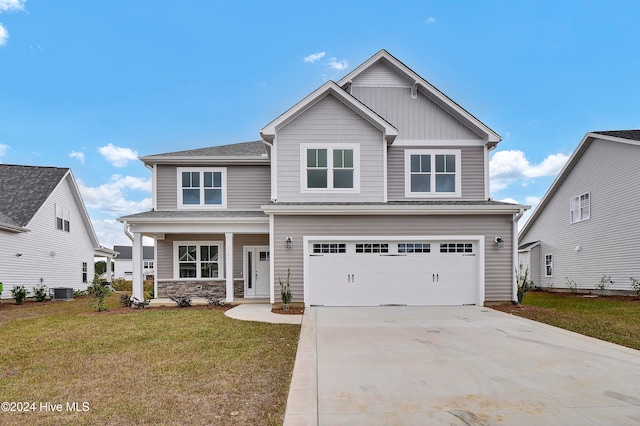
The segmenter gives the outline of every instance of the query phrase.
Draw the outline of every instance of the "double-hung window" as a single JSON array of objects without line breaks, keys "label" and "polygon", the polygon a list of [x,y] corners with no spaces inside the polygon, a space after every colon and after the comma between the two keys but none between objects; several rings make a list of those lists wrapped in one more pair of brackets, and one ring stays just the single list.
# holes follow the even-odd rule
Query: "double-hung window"
[{"label": "double-hung window", "polygon": [[60,205],[56,204],[55,209],[56,207],[56,229],[61,230],[66,232],[70,232],[70,210]]},{"label": "double-hung window", "polygon": [[303,192],[310,192],[331,190],[353,192],[359,192],[359,146],[351,144],[344,144],[332,146],[326,145],[301,144],[301,188]]},{"label": "double-hung window", "polygon": [[579,196],[575,197],[570,200],[570,223],[574,223],[587,220],[590,218],[590,193],[586,193]]},{"label": "double-hung window", "polygon": [[551,254],[547,254],[546,256],[545,254],[545,276],[549,277],[553,275],[553,257]]},{"label": "double-hung window", "polygon": [[226,208],[226,168],[178,168],[178,203],[180,208]]},{"label": "double-hung window", "polygon": [[175,273],[174,274],[176,279],[218,279],[222,277],[222,268],[221,259],[222,252],[220,243],[198,242],[174,242]]},{"label": "double-hung window", "polygon": [[461,150],[405,150],[405,197],[461,197],[461,173],[460,169],[461,155]]}]

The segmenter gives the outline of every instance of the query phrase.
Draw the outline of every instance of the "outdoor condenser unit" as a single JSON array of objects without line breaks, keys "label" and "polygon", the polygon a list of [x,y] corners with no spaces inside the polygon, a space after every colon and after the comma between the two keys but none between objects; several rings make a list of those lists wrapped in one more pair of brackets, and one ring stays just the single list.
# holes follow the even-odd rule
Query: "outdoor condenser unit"
[{"label": "outdoor condenser unit", "polygon": [[73,293],[73,288],[53,288],[51,294],[51,299],[54,300],[71,300],[74,298]]}]

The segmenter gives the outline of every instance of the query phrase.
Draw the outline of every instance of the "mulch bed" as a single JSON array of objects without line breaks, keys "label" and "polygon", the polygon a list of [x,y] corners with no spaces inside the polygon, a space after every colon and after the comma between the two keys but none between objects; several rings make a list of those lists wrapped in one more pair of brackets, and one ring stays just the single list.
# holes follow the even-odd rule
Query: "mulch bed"
[{"label": "mulch bed", "polygon": [[78,314],[81,316],[105,315],[122,314],[136,312],[140,312],[146,310],[177,310],[181,309],[200,310],[207,310],[226,311],[236,306],[237,305],[225,305],[221,306],[215,305],[198,305],[196,306],[183,307],[173,306],[164,306],[140,308],[126,307],[121,306],[119,307],[109,308],[108,310],[99,312],[95,311]]},{"label": "mulch bed", "polygon": [[300,315],[304,314],[304,308],[298,307],[292,307],[291,306],[289,310],[283,310],[282,307],[273,307],[271,311],[272,313],[284,315]]}]

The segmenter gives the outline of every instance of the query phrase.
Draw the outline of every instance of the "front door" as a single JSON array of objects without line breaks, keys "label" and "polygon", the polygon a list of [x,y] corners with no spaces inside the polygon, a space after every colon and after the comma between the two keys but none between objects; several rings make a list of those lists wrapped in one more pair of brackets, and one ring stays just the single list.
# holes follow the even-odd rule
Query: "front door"
[{"label": "front door", "polygon": [[269,274],[270,268],[270,254],[268,246],[247,246],[245,249],[245,297],[270,297],[270,291],[269,286],[270,284]]}]

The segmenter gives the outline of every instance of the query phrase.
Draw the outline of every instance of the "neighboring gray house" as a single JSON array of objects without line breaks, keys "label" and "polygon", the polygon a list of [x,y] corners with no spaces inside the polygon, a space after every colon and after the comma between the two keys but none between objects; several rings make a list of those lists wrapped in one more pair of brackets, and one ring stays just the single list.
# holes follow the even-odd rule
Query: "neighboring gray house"
[{"label": "neighboring gray house", "polygon": [[[114,260],[114,270],[113,277],[128,280],[132,280],[133,273],[132,250],[132,246],[114,245],[113,250],[119,253]],[[154,266],[155,259],[154,248],[153,246],[144,246],[142,259],[143,267],[143,274],[146,279],[153,279],[155,273]]]},{"label": "neighboring gray house", "polygon": [[36,285],[43,284],[49,288],[62,287],[84,290],[93,279],[94,271],[94,257],[105,257],[109,262],[116,253],[100,246],[70,169],[66,168],[28,166],[0,164],[0,280],[3,284],[2,298],[10,298],[13,286],[24,285],[30,292]]},{"label": "neighboring gray house", "polygon": [[234,298],[266,298],[272,303],[280,301],[280,279],[285,280],[290,269],[293,301],[313,305],[477,305],[514,300],[517,223],[527,206],[492,201],[489,196],[489,154],[501,137],[386,51],[382,50],[337,82],[327,82],[263,128],[258,141],[140,157],[152,171],[153,210],[119,218],[133,242],[134,296],[142,298],[142,237],[147,236],[156,240],[156,298],[180,294],[205,297],[214,294],[233,302]]},{"label": "neighboring gray house", "polygon": [[640,130],[625,130],[620,131],[604,131],[587,133],[569,160],[522,229],[519,236],[519,257],[524,266],[529,266],[531,277],[536,285],[544,287],[567,288],[568,279],[573,280],[581,290],[593,290],[604,275],[614,280],[605,287],[611,290],[631,290],[630,276],[640,279],[640,230],[637,213],[640,209],[640,175],[638,170],[640,157]]}]

